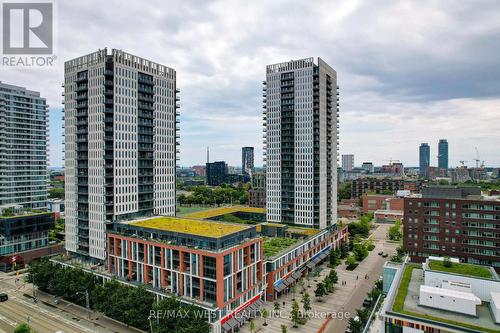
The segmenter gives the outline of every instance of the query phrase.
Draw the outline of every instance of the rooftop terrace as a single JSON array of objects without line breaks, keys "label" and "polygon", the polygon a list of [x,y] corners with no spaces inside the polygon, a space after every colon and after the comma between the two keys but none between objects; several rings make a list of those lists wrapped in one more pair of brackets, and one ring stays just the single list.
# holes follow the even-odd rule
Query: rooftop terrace
[{"label": "rooftop terrace", "polygon": [[165,231],[208,237],[218,238],[242,231],[249,228],[250,226],[238,224],[233,224],[184,218],[170,217],[159,217],[128,223],[129,225]]},{"label": "rooftop terrace", "polygon": [[488,304],[484,304],[477,306],[477,317],[469,316],[449,311],[426,307],[419,305],[419,300],[420,286],[424,284],[424,271],[419,265],[409,264],[404,267],[403,274],[398,286],[392,286],[397,288],[397,292],[392,307],[392,312],[398,313],[414,317],[428,321],[434,321],[443,325],[452,326],[456,329],[462,328],[475,330],[481,332],[491,333],[500,331],[500,326],[496,325],[489,309]]}]

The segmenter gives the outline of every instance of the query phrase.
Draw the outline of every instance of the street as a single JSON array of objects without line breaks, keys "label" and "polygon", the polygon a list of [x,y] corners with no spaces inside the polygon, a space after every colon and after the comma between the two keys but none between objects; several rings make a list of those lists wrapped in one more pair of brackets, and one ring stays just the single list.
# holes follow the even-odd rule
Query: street
[{"label": "street", "polygon": [[0,273],[0,292],[4,292],[8,294],[9,298],[7,302],[0,302],[0,333],[12,333],[17,325],[24,322],[29,324],[37,333],[53,333],[61,331],[65,333],[91,332],[106,333],[135,333],[140,331],[130,328],[125,325],[106,318],[98,314],[92,314],[91,320],[87,320],[86,310],[73,304],[60,300],[58,305],[53,304],[53,296],[37,291],[38,302],[36,303],[30,298],[22,294],[32,294],[32,285],[23,282],[22,276],[19,277],[19,282],[16,282],[16,276]]},{"label": "street", "polygon": [[[392,224],[378,224],[376,229],[373,233],[371,237],[376,247],[364,261],[353,271],[349,271],[343,270],[339,271],[339,280],[352,281],[356,281],[356,276],[359,276],[360,280],[358,280],[355,287],[347,301],[343,306],[343,310],[348,312],[355,316],[355,311],[362,306],[367,293],[371,291],[376,281],[383,274],[383,265],[395,252],[398,244],[387,241],[387,233]],[[325,328],[324,333],[344,333],[348,324],[348,320],[342,320],[332,319]],[[384,258],[376,253],[383,251],[389,254],[389,258]],[[363,279],[365,273],[370,279]],[[367,267],[363,269],[362,265]]]}]

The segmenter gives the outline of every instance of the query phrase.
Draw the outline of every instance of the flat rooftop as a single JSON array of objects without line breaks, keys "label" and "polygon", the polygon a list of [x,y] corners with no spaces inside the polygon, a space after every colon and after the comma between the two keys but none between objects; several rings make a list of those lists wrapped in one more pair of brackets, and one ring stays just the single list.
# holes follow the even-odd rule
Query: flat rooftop
[{"label": "flat rooftop", "polygon": [[184,215],[185,218],[198,219],[209,219],[215,217],[224,215],[229,214],[241,212],[242,213],[248,213],[265,214],[266,212],[265,208],[250,207],[244,206],[233,206],[229,207],[223,207],[217,208],[201,211],[191,213]]},{"label": "flat rooftop", "polygon": [[204,221],[195,219],[171,217],[158,217],[127,223],[128,225],[164,231],[208,237],[217,238],[225,236],[251,228],[252,226],[241,224],[234,224],[210,221]]},{"label": "flat rooftop", "polygon": [[488,267],[464,263],[452,263],[450,267],[444,266],[443,261],[429,260],[429,269],[436,271],[461,275],[489,279],[496,279],[492,272]]},{"label": "flat rooftop", "polygon": [[471,329],[481,332],[491,333],[500,331],[500,325],[495,324],[495,321],[490,312],[489,305],[484,303],[476,307],[477,317],[465,315],[460,313],[433,308],[420,306],[419,303],[420,285],[424,285],[424,271],[416,265],[410,264],[404,266],[403,276],[398,286],[392,286],[397,288],[397,292],[395,298],[391,311],[393,312],[416,317],[416,319],[433,320],[448,325],[452,325],[458,328]]}]

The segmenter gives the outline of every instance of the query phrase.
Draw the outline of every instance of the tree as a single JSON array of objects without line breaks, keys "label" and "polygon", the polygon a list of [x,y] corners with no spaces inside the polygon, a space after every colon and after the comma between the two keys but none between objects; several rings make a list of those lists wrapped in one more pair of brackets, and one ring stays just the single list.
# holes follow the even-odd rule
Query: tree
[{"label": "tree", "polygon": [[338,276],[337,272],[333,269],[331,269],[328,276],[330,280],[331,280],[333,284],[336,284],[338,281]]},{"label": "tree", "polygon": [[280,309],[280,303],[277,301],[275,301],[274,304],[274,310],[275,314],[279,313]]},{"label": "tree", "polygon": [[291,299],[294,300],[295,300],[296,289],[296,285],[295,284],[291,286],[291,290],[293,298]]},{"label": "tree", "polygon": [[267,309],[265,307],[262,311],[262,316],[264,320],[264,322],[263,326],[267,326],[267,318],[269,317],[269,313]]},{"label": "tree", "polygon": [[35,333],[35,331],[26,323],[22,323],[18,325],[17,325],[14,331],[14,333]]},{"label": "tree", "polygon": [[452,267],[452,263],[450,257],[446,256],[445,258],[444,256],[443,262],[443,266],[448,268]]},{"label": "tree", "polygon": [[12,207],[8,207],[4,209],[2,215],[6,217],[10,217],[14,216],[14,208]]},{"label": "tree", "polygon": [[365,243],[363,242],[358,242],[360,243],[355,243],[353,247],[353,253],[357,261],[361,261],[365,259],[368,256],[369,252]]},{"label": "tree", "polygon": [[348,326],[351,332],[354,333],[358,333],[362,332],[363,325],[362,324],[358,317],[353,317],[349,319],[349,323]]},{"label": "tree", "polygon": [[302,289],[302,293],[303,292],[306,290],[305,285],[304,277],[303,279],[302,277],[299,281],[299,285],[300,285]]},{"label": "tree", "polygon": [[298,325],[300,321],[299,306],[297,302],[297,301],[294,300],[292,303],[291,312],[291,319],[294,328],[298,327]]},{"label": "tree", "polygon": [[64,188],[58,187],[54,187],[49,190],[49,197],[51,198],[60,199],[64,199]]},{"label": "tree", "polygon": [[334,268],[340,264],[340,251],[337,247],[336,249],[331,250],[330,254],[329,263],[330,267]]},{"label": "tree", "polygon": [[281,324],[280,328],[281,326],[281,333],[287,333],[287,326],[283,324]]},{"label": "tree", "polygon": [[354,270],[357,266],[359,264],[357,264],[355,256],[351,255],[347,257],[346,262],[347,267],[345,267],[349,270]]},{"label": "tree", "polygon": [[255,325],[254,321],[250,321],[249,326],[250,332],[253,333],[255,330]]},{"label": "tree", "polygon": [[323,282],[319,282],[321,283],[318,283],[315,291],[315,295],[318,299],[318,301],[321,301],[321,299],[326,293],[326,291],[325,286]]},{"label": "tree", "polygon": [[347,182],[347,183],[339,188],[338,195],[338,199],[339,201],[343,199],[349,199],[351,198],[351,194],[352,182]]},{"label": "tree", "polygon": [[303,308],[305,312],[307,312],[311,310],[310,297],[308,293],[307,292],[303,294],[302,298]]},{"label": "tree", "polygon": [[323,282],[325,287],[326,293],[333,292],[334,288],[333,283],[330,279],[329,276],[326,276]]},{"label": "tree", "polygon": [[346,243],[342,243],[340,247],[340,259],[346,259],[349,254],[349,249],[347,244]]},{"label": "tree", "polygon": [[401,240],[402,236],[401,227],[401,220],[396,220],[395,224],[392,226],[391,227],[388,232],[388,236],[390,240],[397,241]]}]

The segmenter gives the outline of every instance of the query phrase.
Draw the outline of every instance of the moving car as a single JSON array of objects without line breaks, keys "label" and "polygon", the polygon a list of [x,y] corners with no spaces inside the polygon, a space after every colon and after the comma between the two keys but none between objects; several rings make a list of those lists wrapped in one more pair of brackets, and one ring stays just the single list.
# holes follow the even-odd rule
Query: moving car
[{"label": "moving car", "polygon": [[8,296],[7,294],[2,292],[1,294],[0,292],[0,302],[4,302],[8,300]]}]

